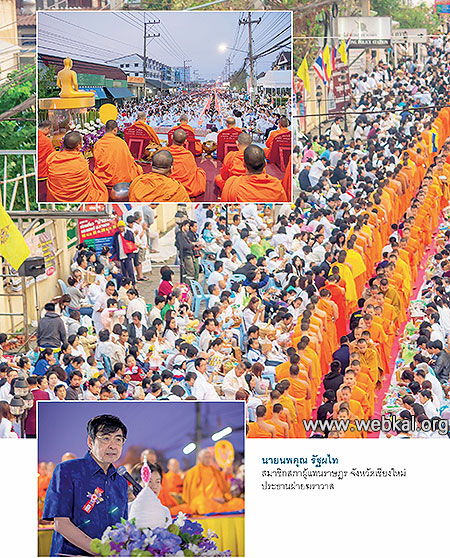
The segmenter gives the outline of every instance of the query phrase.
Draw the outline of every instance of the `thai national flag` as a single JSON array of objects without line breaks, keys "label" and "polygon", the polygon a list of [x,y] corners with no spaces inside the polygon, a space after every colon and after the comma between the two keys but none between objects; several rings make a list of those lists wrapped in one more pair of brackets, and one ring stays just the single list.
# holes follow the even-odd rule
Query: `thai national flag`
[{"label": "thai national flag", "polygon": [[314,63],[313,68],[316,72],[318,76],[322,81],[325,85],[326,83],[326,79],[323,60],[322,53],[320,53]]},{"label": "thai national flag", "polygon": [[337,46],[334,46],[331,51],[331,65],[332,71],[336,71],[336,64],[337,50]]}]

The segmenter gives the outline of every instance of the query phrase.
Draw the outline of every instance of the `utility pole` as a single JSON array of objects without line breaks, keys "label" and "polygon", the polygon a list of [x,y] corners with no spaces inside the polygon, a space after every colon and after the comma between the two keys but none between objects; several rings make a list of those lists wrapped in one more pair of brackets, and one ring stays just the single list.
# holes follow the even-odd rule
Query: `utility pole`
[{"label": "utility pole", "polygon": [[[184,60],[183,63],[183,80],[184,86],[183,88],[185,91],[186,87],[186,68],[190,68],[190,66],[187,66],[187,63],[191,63],[193,61],[191,60]],[[189,80],[188,83],[188,92],[189,90]]]},{"label": "utility pole", "polygon": [[[161,20],[153,20],[155,21],[144,22],[143,35],[143,66],[144,88],[144,98],[146,95],[146,80],[147,58],[147,39],[159,37],[161,35],[158,33],[153,33],[147,34],[147,26],[152,25],[159,24]],[[144,17],[145,19],[145,14]]]},{"label": "utility pole", "polygon": [[248,59],[249,57],[250,75],[250,97],[252,102],[254,101],[255,89],[254,85],[255,81],[254,76],[254,61],[253,56],[252,33],[252,24],[260,24],[261,18],[252,21],[251,16],[251,12],[248,12],[248,18],[246,21],[245,19],[239,20],[239,25],[248,25],[249,41],[249,52]]}]

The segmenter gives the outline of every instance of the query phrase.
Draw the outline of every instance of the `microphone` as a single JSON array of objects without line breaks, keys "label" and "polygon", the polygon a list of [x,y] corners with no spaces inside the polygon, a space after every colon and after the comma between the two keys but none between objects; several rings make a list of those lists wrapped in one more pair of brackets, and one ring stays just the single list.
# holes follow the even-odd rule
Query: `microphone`
[{"label": "microphone", "polygon": [[128,473],[125,466],[121,466],[117,469],[117,473],[127,480],[132,486],[132,489],[135,497],[138,495],[142,489],[141,485]]}]

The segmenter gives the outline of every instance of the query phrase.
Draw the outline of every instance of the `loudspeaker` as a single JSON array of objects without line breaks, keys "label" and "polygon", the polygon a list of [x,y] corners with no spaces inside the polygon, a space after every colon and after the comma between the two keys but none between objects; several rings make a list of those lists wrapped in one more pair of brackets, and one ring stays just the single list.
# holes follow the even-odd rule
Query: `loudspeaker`
[{"label": "loudspeaker", "polygon": [[18,271],[19,276],[30,277],[37,277],[41,275],[45,274],[45,264],[44,257],[38,256],[27,258],[19,268]]}]

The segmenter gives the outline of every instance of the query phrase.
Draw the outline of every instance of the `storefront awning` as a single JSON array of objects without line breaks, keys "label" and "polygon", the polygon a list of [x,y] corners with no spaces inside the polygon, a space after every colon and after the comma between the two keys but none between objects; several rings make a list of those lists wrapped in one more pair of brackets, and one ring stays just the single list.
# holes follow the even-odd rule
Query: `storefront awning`
[{"label": "storefront awning", "polygon": [[94,91],[95,91],[95,99],[106,99],[107,97],[104,91],[104,88],[100,86],[79,86],[79,90]]},{"label": "storefront awning", "polygon": [[117,98],[121,99],[122,98],[133,97],[133,95],[131,91],[127,88],[123,87],[106,87],[107,91],[114,97],[112,98]]}]

